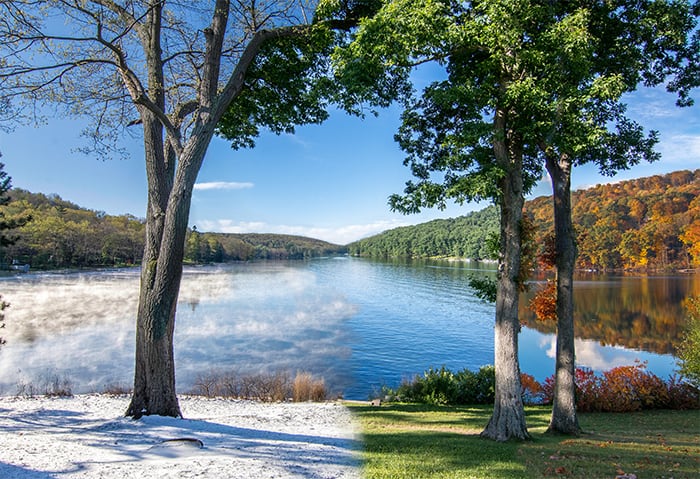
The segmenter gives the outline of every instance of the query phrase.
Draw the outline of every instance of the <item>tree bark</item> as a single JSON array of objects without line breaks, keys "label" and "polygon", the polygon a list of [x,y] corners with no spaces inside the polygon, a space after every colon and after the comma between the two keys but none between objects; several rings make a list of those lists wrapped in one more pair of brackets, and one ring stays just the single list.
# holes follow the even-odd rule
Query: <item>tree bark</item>
[{"label": "tree bark", "polygon": [[[175,308],[178,293],[172,289],[174,278],[170,278],[170,288],[158,291],[157,284],[164,284],[164,278],[159,278],[158,261],[161,255],[161,245],[165,230],[166,211],[173,183],[173,169],[169,168],[165,156],[162,126],[147,110],[141,114],[143,119],[145,159],[148,184],[148,200],[146,218],[146,238],[142,262],[141,281],[136,323],[136,333],[134,387],[131,402],[125,415],[136,418],[152,414],[181,417],[175,386],[173,340]],[[179,280],[175,288],[179,289]]]},{"label": "tree bark", "polygon": [[575,265],[576,251],[572,221],[570,182],[572,163],[567,155],[561,155],[558,159],[551,155],[547,155],[546,166],[552,181],[554,210],[557,296],[556,303],[557,327],[555,381],[552,416],[547,432],[570,435],[578,435],[581,431],[576,414],[575,381],[575,352],[573,310],[573,274]]},{"label": "tree bark", "polygon": [[[269,30],[261,29],[254,33],[221,91],[220,67],[229,11],[229,0],[216,0],[211,25],[203,31],[206,43],[203,67],[197,90],[197,100],[174,108],[174,114],[166,115],[163,66],[160,39],[162,2],[154,0],[146,19],[147,27],[138,29],[148,68],[148,95],[144,94],[139,84],[131,81],[127,72],[122,75],[143,122],[145,155],[148,186],[148,203],[146,227],[146,242],[143,257],[136,334],[134,389],[126,415],[136,418],[146,415],[181,416],[176,392],[173,341],[177,302],[182,275],[182,265],[191,200],[195,182],[219,120],[243,88],[246,73],[265,43],[274,38],[307,34],[311,30],[308,25],[283,27]],[[191,133],[183,144],[180,113],[186,112],[194,114]]]},{"label": "tree bark", "polygon": [[491,419],[480,436],[499,441],[514,439],[526,440],[530,438],[526,425],[521,392],[520,372],[518,354],[518,335],[521,327],[518,316],[521,243],[521,228],[523,204],[522,153],[516,139],[509,138],[506,129],[506,116],[504,112],[497,112],[495,122],[496,138],[494,142],[494,149],[497,162],[503,168],[505,175],[501,182],[502,197],[500,202],[501,212],[500,228],[501,242],[501,256],[499,264],[494,340],[495,344],[495,358],[494,362],[496,377],[494,409]]}]

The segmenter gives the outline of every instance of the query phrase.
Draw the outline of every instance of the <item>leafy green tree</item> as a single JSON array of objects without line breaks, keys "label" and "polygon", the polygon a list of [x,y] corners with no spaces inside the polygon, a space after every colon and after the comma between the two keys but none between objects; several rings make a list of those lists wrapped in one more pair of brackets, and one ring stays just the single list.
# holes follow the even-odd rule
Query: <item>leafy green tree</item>
[{"label": "leafy green tree", "polygon": [[[134,389],[127,415],[137,418],[149,414],[181,416],[175,386],[173,335],[192,191],[210,142],[215,133],[230,139],[234,147],[251,146],[260,128],[289,132],[296,124],[322,121],[326,116],[324,97],[333,85],[327,78],[326,54],[337,37],[330,28],[348,29],[372,2],[321,0],[317,1],[274,0],[269,2],[217,0],[213,2],[165,2],[161,0],[77,0],[38,2],[32,0],[7,0],[0,3],[0,102],[13,98],[13,107],[29,106],[23,112],[30,115],[48,102],[68,113],[94,118],[85,134],[93,147],[105,154],[119,154],[119,141],[127,128],[140,124],[148,186],[145,243],[137,320]],[[57,18],[70,18],[70,22],[58,22]],[[324,15],[315,15],[316,6]]]},{"label": "leafy green tree", "polygon": [[[529,40],[536,45],[538,63],[532,62],[527,69],[532,81],[527,93],[532,124],[527,134],[537,143],[552,182],[553,193],[557,283],[556,311],[558,322],[554,405],[549,431],[576,435],[580,430],[575,412],[573,298],[573,274],[576,258],[570,188],[572,167],[587,162],[596,162],[604,174],[614,174],[617,170],[628,168],[643,160],[653,161],[659,157],[652,149],[657,140],[655,132],[645,137],[643,128],[626,117],[622,95],[636,89],[638,85],[655,86],[665,81],[671,74],[680,75],[686,65],[698,65],[698,38],[691,39],[696,23],[690,3],[682,2],[619,0],[615,2],[546,3],[538,6],[541,14],[536,21],[541,30]],[[689,87],[693,86],[688,78],[668,87],[679,92],[683,104],[689,102]],[[615,251],[620,238],[610,238],[609,229],[605,225],[599,234],[591,233],[588,238],[605,237],[612,247],[599,250]],[[609,268],[609,261],[621,262],[620,256],[601,260]]]},{"label": "leafy green tree", "polygon": [[[409,182],[403,196],[393,196],[391,202],[393,208],[410,213],[424,206],[444,206],[446,200],[468,201],[490,197],[501,206],[501,271],[497,304],[496,351],[496,377],[508,370],[509,383],[501,375],[501,395],[515,387],[517,361],[497,358],[505,350],[511,358],[517,349],[517,326],[509,313],[517,302],[517,284],[521,279],[519,234],[523,193],[543,164],[553,180],[558,279],[558,336],[557,393],[550,431],[578,434],[574,397],[574,364],[571,277],[576,253],[571,222],[570,179],[572,165],[595,160],[606,174],[658,156],[652,150],[656,134],[646,136],[640,126],[626,118],[620,96],[641,84],[656,85],[675,72],[676,78],[668,87],[679,93],[681,103],[690,103],[689,90],[698,84],[698,42],[693,9],[687,2],[646,1],[642,2],[563,2],[506,0],[461,3],[442,1],[395,0],[386,3],[380,14],[363,25],[354,54],[363,55],[370,67],[347,60],[345,66],[355,78],[374,77],[375,71],[388,72],[388,77],[405,80],[407,68],[433,59],[446,66],[447,79],[424,88],[420,99],[408,102],[397,139],[408,155],[406,162],[418,182]],[[496,411],[484,435],[498,439],[526,436],[519,404],[511,402],[501,422],[499,407],[508,401],[496,398]]]},{"label": "leafy green tree", "polygon": [[184,260],[195,263],[200,261],[201,237],[195,226],[192,230],[188,235],[186,242]]},{"label": "leafy green tree", "polygon": [[[14,243],[15,239],[6,235],[6,232],[24,225],[31,220],[31,216],[23,216],[7,218],[3,207],[9,203],[10,199],[8,194],[11,188],[11,177],[4,170],[4,164],[0,162],[0,248],[8,246]],[[4,300],[0,294],[0,329],[4,328],[4,310],[11,305]],[[0,346],[5,345],[5,340],[0,336]]]},{"label": "leafy green tree", "polygon": [[[529,122],[522,105],[529,79],[523,77],[522,62],[529,57],[524,50],[521,20],[530,16],[530,2],[498,1],[461,3],[444,1],[395,0],[386,3],[377,15],[362,24],[356,41],[339,60],[340,72],[356,84],[365,82],[374,88],[361,89],[357,96],[379,104],[388,97],[404,96],[405,108],[397,140],[407,155],[405,162],[418,181],[408,182],[404,194],[390,197],[391,208],[407,213],[417,212],[424,207],[444,207],[447,201],[463,202],[486,199],[494,201],[500,209],[500,252],[495,324],[495,361],[496,383],[493,415],[482,435],[500,441],[529,438],[522,401],[518,355],[518,303],[522,280],[521,261],[522,213],[525,194],[541,174],[534,146],[523,134]],[[446,67],[447,79],[429,84],[418,99],[406,98],[405,83],[412,67],[434,59]]]},{"label": "leafy green tree", "polygon": [[700,388],[700,297],[688,298],[687,305],[688,317],[684,339],[677,349],[677,355],[680,368],[680,373],[693,383],[696,387]]},{"label": "leafy green tree", "polygon": [[[7,212],[4,208],[10,201],[9,191],[11,190],[11,178],[4,170],[4,164],[0,162],[0,249],[11,245],[16,241],[15,237],[6,236],[8,231],[15,230],[32,220],[30,215],[17,215],[7,216]],[[1,152],[0,157],[2,157]],[[0,258],[1,263],[2,258]]]}]

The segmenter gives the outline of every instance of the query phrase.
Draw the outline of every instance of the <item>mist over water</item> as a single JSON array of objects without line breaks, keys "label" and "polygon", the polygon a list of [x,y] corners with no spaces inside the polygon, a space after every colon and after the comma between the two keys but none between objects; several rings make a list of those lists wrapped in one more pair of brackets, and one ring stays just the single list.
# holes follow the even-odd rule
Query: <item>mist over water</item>
[{"label": "mist over water", "polygon": [[[481,272],[480,266],[468,263],[376,262],[352,258],[330,258],[301,262],[269,262],[186,268],[178,304],[175,335],[176,374],[179,392],[188,392],[199,374],[234,371],[242,374],[285,370],[293,373],[302,370],[324,377],[330,389],[351,399],[363,399],[384,384],[392,386],[432,366],[475,369],[493,362],[493,306],[476,299],[468,285],[469,275]],[[134,328],[139,286],[139,270],[129,269],[82,273],[32,274],[0,278],[0,292],[11,305],[6,311],[6,328],[1,331],[8,343],[0,350],[0,394],[16,394],[18,383],[38,383],[56,376],[71,379],[74,393],[99,391],[110,385],[129,386],[133,379]],[[674,361],[668,354],[646,353],[616,345],[602,346],[599,338],[577,338],[577,359],[581,365],[599,369],[633,363],[636,358],[649,361],[649,369],[663,377],[673,373]],[[524,328],[520,338],[521,368],[541,380],[553,373],[554,334]],[[685,283],[673,297],[674,304],[660,308],[671,316],[680,306],[680,299],[700,288],[699,282]],[[587,317],[605,308],[587,296]],[[637,314],[634,332],[644,330]],[[609,295],[609,285],[599,288]]]},{"label": "mist over water", "polygon": [[[337,385],[344,369],[339,364],[351,353],[343,338],[345,333],[341,323],[356,313],[356,307],[317,283],[316,275],[307,269],[280,263],[261,263],[252,265],[234,265],[223,267],[187,268],[183,279],[176,320],[175,345],[178,385],[181,392],[190,389],[197,375],[218,371],[238,371],[245,373],[284,370],[308,370],[327,377],[328,382]],[[118,384],[129,385],[133,377],[133,356],[139,281],[138,269],[102,272],[20,276],[2,281],[2,295],[11,305],[6,314],[7,328],[2,332],[8,343],[0,352],[0,392],[11,393],[18,382],[41,382],[56,375],[71,378],[77,392],[99,391],[108,385]]]},{"label": "mist over water", "polygon": [[40,382],[54,375],[70,377],[78,391],[87,391],[101,388],[108,384],[120,382],[127,384],[134,371],[128,355],[134,346],[134,320],[138,296],[139,277],[136,269],[115,272],[52,274],[32,274],[6,278],[1,283],[3,297],[12,305],[5,311],[6,325],[3,334],[8,343],[0,351],[0,392],[11,395],[19,382]]}]

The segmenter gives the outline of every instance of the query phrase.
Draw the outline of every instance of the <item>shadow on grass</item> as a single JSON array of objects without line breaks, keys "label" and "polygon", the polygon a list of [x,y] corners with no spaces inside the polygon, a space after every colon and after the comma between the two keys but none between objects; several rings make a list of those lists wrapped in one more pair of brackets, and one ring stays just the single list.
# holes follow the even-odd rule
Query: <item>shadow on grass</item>
[{"label": "shadow on grass", "polygon": [[367,479],[376,478],[399,478],[482,477],[525,477],[525,467],[516,460],[518,443],[501,444],[481,438],[477,435],[428,431],[369,432],[363,435],[367,453],[365,471]]},{"label": "shadow on grass", "polygon": [[376,408],[349,405],[363,427],[365,479],[442,478],[458,479],[475,478],[500,479],[554,477],[573,479],[601,478],[610,479],[622,474],[634,474],[638,477],[688,479],[700,477],[700,411],[649,411],[641,413],[611,414],[580,414],[579,419],[586,433],[578,438],[545,434],[551,412],[548,407],[527,407],[526,412],[531,441],[499,443],[483,439],[479,435],[492,415],[489,406],[447,407],[420,405],[391,404]]},{"label": "shadow on grass", "polygon": [[[487,425],[492,415],[492,407],[484,405],[466,406],[437,406],[421,404],[389,404],[376,408],[349,405],[350,409],[358,416],[367,421],[374,423],[386,422],[403,427],[409,427],[434,428],[438,430],[455,429],[460,431],[479,434]],[[528,407],[526,414],[527,425],[530,430],[544,430],[548,425],[551,408],[545,407]]]}]

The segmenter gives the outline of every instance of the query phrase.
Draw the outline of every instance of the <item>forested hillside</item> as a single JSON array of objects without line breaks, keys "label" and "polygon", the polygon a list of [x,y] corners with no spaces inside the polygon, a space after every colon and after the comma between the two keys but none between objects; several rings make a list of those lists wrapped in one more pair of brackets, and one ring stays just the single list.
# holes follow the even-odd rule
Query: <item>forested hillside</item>
[{"label": "forested hillside", "polygon": [[251,233],[245,234],[201,233],[195,230],[189,232],[186,244],[185,261],[196,263],[201,263],[264,259],[296,259],[343,254],[347,252],[348,248],[319,240],[305,237],[288,235]]},{"label": "forested hillside", "polygon": [[[37,194],[14,188],[10,193],[10,202],[2,208],[7,218],[31,216],[32,220],[22,227],[9,234],[17,238],[16,244],[0,249],[0,262],[6,265],[14,260],[38,269],[110,266],[137,264],[141,259],[143,250],[145,227],[143,220],[130,215],[113,216],[97,211],[88,210],[54,195]],[[202,263],[260,259],[293,259],[342,253],[346,251],[344,247],[313,239],[295,236],[267,234],[235,234],[201,233],[195,230],[188,232],[185,261]]]},{"label": "forested hillside", "polygon": [[0,262],[6,263],[15,260],[39,269],[123,265],[136,263],[140,261],[143,249],[145,225],[143,221],[131,215],[112,216],[98,211],[87,210],[56,195],[48,195],[33,193],[19,189],[13,189],[10,193],[11,202],[3,207],[7,216],[31,216],[31,221],[13,232],[17,239],[15,244],[1,250]]},{"label": "forested hillside", "polygon": [[[682,269],[700,265],[700,170],[684,171],[610,184],[572,192],[572,203],[579,250],[578,268],[599,270],[622,269]],[[193,230],[188,233],[185,261],[195,263],[261,259],[294,259],[346,253],[372,257],[451,257],[485,259],[489,257],[489,240],[498,233],[498,209],[491,206],[460,218],[436,220],[414,226],[397,228],[343,247],[318,240],[290,235],[204,233]],[[11,202],[3,208],[7,218],[32,216],[31,221],[13,233],[19,241],[0,252],[0,262],[18,261],[39,269],[137,264],[141,259],[145,226],[142,220],[130,215],[113,216],[82,208],[55,195],[34,194],[20,189],[10,191]],[[535,225],[535,243],[542,249],[553,232],[551,197],[540,197],[526,203],[526,210]]]},{"label": "forested hillside", "polygon": [[487,238],[498,235],[499,225],[499,216],[498,209],[494,206],[490,206],[485,209],[452,219],[439,219],[413,226],[399,227],[365,239],[349,244],[348,249],[350,254],[359,256],[378,257],[456,257],[476,259],[485,259],[489,258]]},{"label": "forested hillside", "polygon": [[[653,269],[688,268],[700,264],[700,170],[675,172],[668,174],[604,185],[572,192],[573,216],[577,231],[578,268],[601,270],[649,268]],[[348,245],[350,254],[379,257],[407,256],[414,257],[458,257],[480,259],[487,257],[486,238],[498,231],[498,210],[492,206],[481,211],[454,219],[433,221],[419,225],[394,229]],[[534,241],[542,250],[553,233],[553,215],[551,197],[540,197],[526,203],[525,209],[535,226]]]},{"label": "forested hillside", "polygon": [[[700,169],[693,171],[682,171],[599,186],[573,192],[572,197],[573,215],[579,251],[578,264],[580,268],[601,270],[650,268],[654,269],[685,268],[700,264]],[[544,236],[553,231],[551,197],[541,197],[527,203],[526,210],[531,213],[538,231],[538,243],[543,244]]]}]

